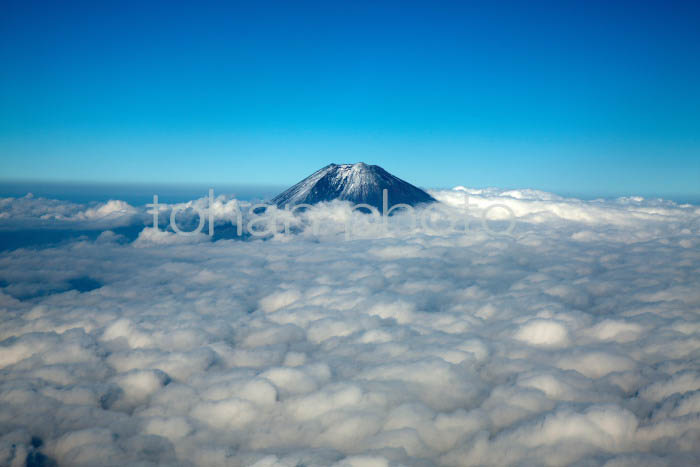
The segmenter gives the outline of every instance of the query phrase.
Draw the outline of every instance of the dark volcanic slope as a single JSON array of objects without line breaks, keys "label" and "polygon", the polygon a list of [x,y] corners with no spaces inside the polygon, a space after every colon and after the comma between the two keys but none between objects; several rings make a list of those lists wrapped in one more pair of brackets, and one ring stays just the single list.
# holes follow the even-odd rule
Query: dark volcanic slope
[{"label": "dark volcanic slope", "polygon": [[286,205],[295,205],[303,203],[312,204],[336,199],[349,201],[355,204],[364,203],[375,207],[381,211],[382,207],[382,189],[388,189],[389,206],[401,203],[413,206],[422,203],[435,202],[434,198],[424,191],[396,177],[377,165],[368,165],[361,162],[354,164],[331,164],[321,169],[273,198],[271,202],[282,208]]}]

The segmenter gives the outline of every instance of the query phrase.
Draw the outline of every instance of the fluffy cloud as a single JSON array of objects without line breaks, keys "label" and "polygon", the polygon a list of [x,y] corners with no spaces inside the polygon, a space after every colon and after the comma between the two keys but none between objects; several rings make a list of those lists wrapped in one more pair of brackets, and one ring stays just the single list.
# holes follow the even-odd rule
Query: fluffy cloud
[{"label": "fluffy cloud", "polygon": [[130,224],[139,216],[140,211],[136,208],[121,200],[111,200],[104,203],[92,203],[88,205],[74,203],[67,201],[33,197],[32,193],[20,198],[0,198],[0,228],[4,229],[43,228],[111,228]]},{"label": "fluffy cloud", "polygon": [[[510,191],[458,189],[430,193],[445,204],[434,222],[457,225],[458,231],[373,230],[370,216],[360,218],[349,241],[343,231],[350,214],[345,203],[326,203],[290,219],[293,234],[284,235],[282,226],[262,239],[187,237],[147,228],[131,244],[106,231],[94,240],[80,239],[51,247],[5,251],[0,256],[0,464],[5,465],[139,465],[323,466],[532,465],[692,465],[700,454],[700,279],[700,207],[637,198],[582,201],[530,190]],[[41,222],[86,222],[122,213],[143,223],[144,211],[115,202],[92,206],[20,198],[0,203],[4,223],[27,226],[29,219],[50,215]],[[237,214],[235,200],[216,198],[217,229]],[[510,235],[490,235],[481,223],[502,231],[510,210],[517,220]],[[409,225],[402,214],[392,217],[392,227]],[[206,208],[206,198],[181,206]],[[62,206],[58,218],[48,206]],[[325,228],[313,233],[314,220]]]}]

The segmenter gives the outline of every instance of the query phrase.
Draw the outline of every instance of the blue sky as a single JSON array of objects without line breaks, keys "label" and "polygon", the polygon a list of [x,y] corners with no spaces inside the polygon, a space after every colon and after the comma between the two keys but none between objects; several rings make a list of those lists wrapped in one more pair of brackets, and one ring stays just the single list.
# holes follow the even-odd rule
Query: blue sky
[{"label": "blue sky", "polygon": [[87,182],[291,184],[330,162],[363,161],[376,164],[418,185],[429,187],[471,186],[526,187],[580,195],[632,194],[700,197],[700,8],[696,2],[343,2],[131,2],[40,2],[4,1],[0,34],[0,179]]}]

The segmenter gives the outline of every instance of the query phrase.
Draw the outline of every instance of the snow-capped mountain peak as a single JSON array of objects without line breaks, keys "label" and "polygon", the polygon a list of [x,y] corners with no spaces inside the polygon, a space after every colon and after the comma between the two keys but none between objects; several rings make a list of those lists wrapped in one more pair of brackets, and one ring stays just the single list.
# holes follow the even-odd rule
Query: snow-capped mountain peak
[{"label": "snow-capped mountain peak", "polygon": [[434,198],[424,191],[396,177],[377,165],[369,165],[362,162],[352,164],[329,164],[270,200],[280,208],[286,205],[311,204],[338,199],[350,201],[355,204],[364,203],[382,209],[382,190],[387,189],[388,193],[389,206],[401,203],[413,206],[422,203],[435,202]]}]

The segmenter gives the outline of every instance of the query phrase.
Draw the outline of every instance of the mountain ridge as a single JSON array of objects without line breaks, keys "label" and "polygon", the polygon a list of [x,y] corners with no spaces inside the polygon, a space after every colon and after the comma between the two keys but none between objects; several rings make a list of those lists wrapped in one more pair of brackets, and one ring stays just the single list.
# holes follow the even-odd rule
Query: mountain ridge
[{"label": "mountain ridge", "polygon": [[396,204],[406,204],[413,206],[424,203],[436,202],[434,198],[421,189],[391,174],[378,165],[370,165],[363,162],[352,164],[337,164],[333,163],[323,167],[273,198],[270,202],[283,209],[285,205],[310,204],[335,200],[345,200],[357,204],[367,204],[382,210],[382,192],[385,188],[388,192],[389,207]]}]

